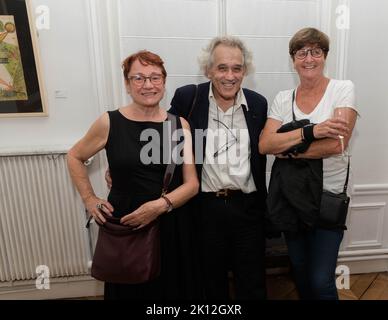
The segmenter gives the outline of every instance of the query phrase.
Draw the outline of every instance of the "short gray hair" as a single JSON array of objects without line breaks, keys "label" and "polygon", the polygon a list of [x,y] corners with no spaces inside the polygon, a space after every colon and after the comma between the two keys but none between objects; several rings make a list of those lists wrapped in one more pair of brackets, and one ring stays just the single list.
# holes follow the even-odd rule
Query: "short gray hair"
[{"label": "short gray hair", "polygon": [[245,68],[245,75],[251,73],[254,69],[252,61],[252,54],[247,48],[243,42],[239,38],[231,36],[222,36],[213,38],[207,47],[203,49],[201,56],[198,59],[201,70],[206,77],[208,72],[208,71],[212,66],[214,62],[213,59],[213,53],[216,47],[220,45],[223,45],[228,47],[237,48],[241,50],[243,57],[243,64]]}]

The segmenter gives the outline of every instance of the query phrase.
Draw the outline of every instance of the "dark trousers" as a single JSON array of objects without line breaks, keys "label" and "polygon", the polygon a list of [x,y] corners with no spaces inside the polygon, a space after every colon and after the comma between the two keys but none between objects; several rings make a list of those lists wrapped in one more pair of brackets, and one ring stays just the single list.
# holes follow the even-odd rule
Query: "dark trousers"
[{"label": "dark trousers", "polygon": [[286,234],[285,238],[288,248],[288,252],[292,265],[294,278],[300,298],[304,300],[338,300],[338,295],[335,280],[335,272],[339,248],[341,242],[343,237],[343,230],[327,230],[318,228],[310,231],[305,231],[293,236]]},{"label": "dark trousers", "polygon": [[144,283],[136,284],[124,284],[104,282],[104,300],[160,300],[161,298],[160,280],[157,279],[152,281]]},{"label": "dark trousers", "polygon": [[236,194],[229,198],[220,198],[204,193],[200,193],[201,224],[200,222],[201,236],[202,266],[204,277],[204,287],[206,299],[223,300],[229,299],[229,287],[228,272],[233,271],[235,294],[236,299],[266,299],[265,276],[265,245],[263,211],[257,192],[247,194]]}]

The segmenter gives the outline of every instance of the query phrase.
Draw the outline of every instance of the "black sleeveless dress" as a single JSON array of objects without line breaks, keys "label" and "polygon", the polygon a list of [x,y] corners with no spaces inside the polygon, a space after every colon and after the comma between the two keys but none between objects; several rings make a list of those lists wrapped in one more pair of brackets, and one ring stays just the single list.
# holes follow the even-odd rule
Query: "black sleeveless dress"
[{"label": "black sleeveless dress", "polygon": [[[108,198],[114,209],[113,216],[122,217],[135,210],[145,202],[158,199],[161,194],[166,166],[163,162],[163,122],[136,121],[128,119],[117,110],[108,112],[110,121],[110,129],[108,139],[105,147],[112,181],[112,186]],[[197,252],[193,236],[193,226],[195,222],[191,212],[186,206],[182,207],[160,216],[161,254],[161,276],[156,280],[141,284],[121,284],[105,283],[105,299],[155,299],[159,300],[172,299],[191,299],[200,297],[198,266]],[[170,192],[182,184],[182,165],[177,165],[169,188]],[[182,127],[178,119],[178,129]]]}]

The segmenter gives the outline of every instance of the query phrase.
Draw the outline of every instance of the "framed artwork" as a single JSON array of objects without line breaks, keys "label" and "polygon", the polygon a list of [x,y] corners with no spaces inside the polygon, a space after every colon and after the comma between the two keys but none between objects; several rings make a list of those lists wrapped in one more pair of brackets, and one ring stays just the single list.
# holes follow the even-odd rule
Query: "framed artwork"
[{"label": "framed artwork", "polygon": [[47,105],[41,70],[37,40],[37,35],[34,20],[32,13],[30,0],[0,0],[0,117],[48,116]]}]

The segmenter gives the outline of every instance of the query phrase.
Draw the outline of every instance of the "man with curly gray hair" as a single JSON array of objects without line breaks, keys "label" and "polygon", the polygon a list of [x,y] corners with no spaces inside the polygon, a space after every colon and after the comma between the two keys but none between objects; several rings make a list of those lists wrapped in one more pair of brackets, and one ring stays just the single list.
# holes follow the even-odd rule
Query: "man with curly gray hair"
[{"label": "man with curly gray hair", "polygon": [[213,53],[216,47],[220,45],[223,45],[227,47],[240,49],[242,54],[243,64],[245,68],[245,76],[253,72],[252,56],[251,52],[247,49],[245,45],[239,38],[230,36],[226,36],[220,37],[213,38],[206,48],[203,50],[202,55],[198,58],[200,67],[204,75],[207,76],[207,73],[214,63],[214,58]]},{"label": "man with curly gray hair", "polygon": [[214,38],[203,52],[200,61],[201,70],[210,81],[196,85],[188,85],[177,89],[171,103],[169,112],[185,118],[190,122],[194,141],[197,172],[201,183],[201,191],[192,203],[194,221],[199,231],[198,247],[200,251],[203,277],[205,299],[229,299],[229,271],[233,272],[235,295],[237,299],[266,299],[264,258],[265,254],[264,217],[267,192],[265,180],[266,164],[266,156],[259,154],[258,147],[259,136],[267,117],[267,101],[263,96],[253,91],[241,87],[243,79],[252,69],[251,55],[241,40],[235,37],[226,36]]}]

